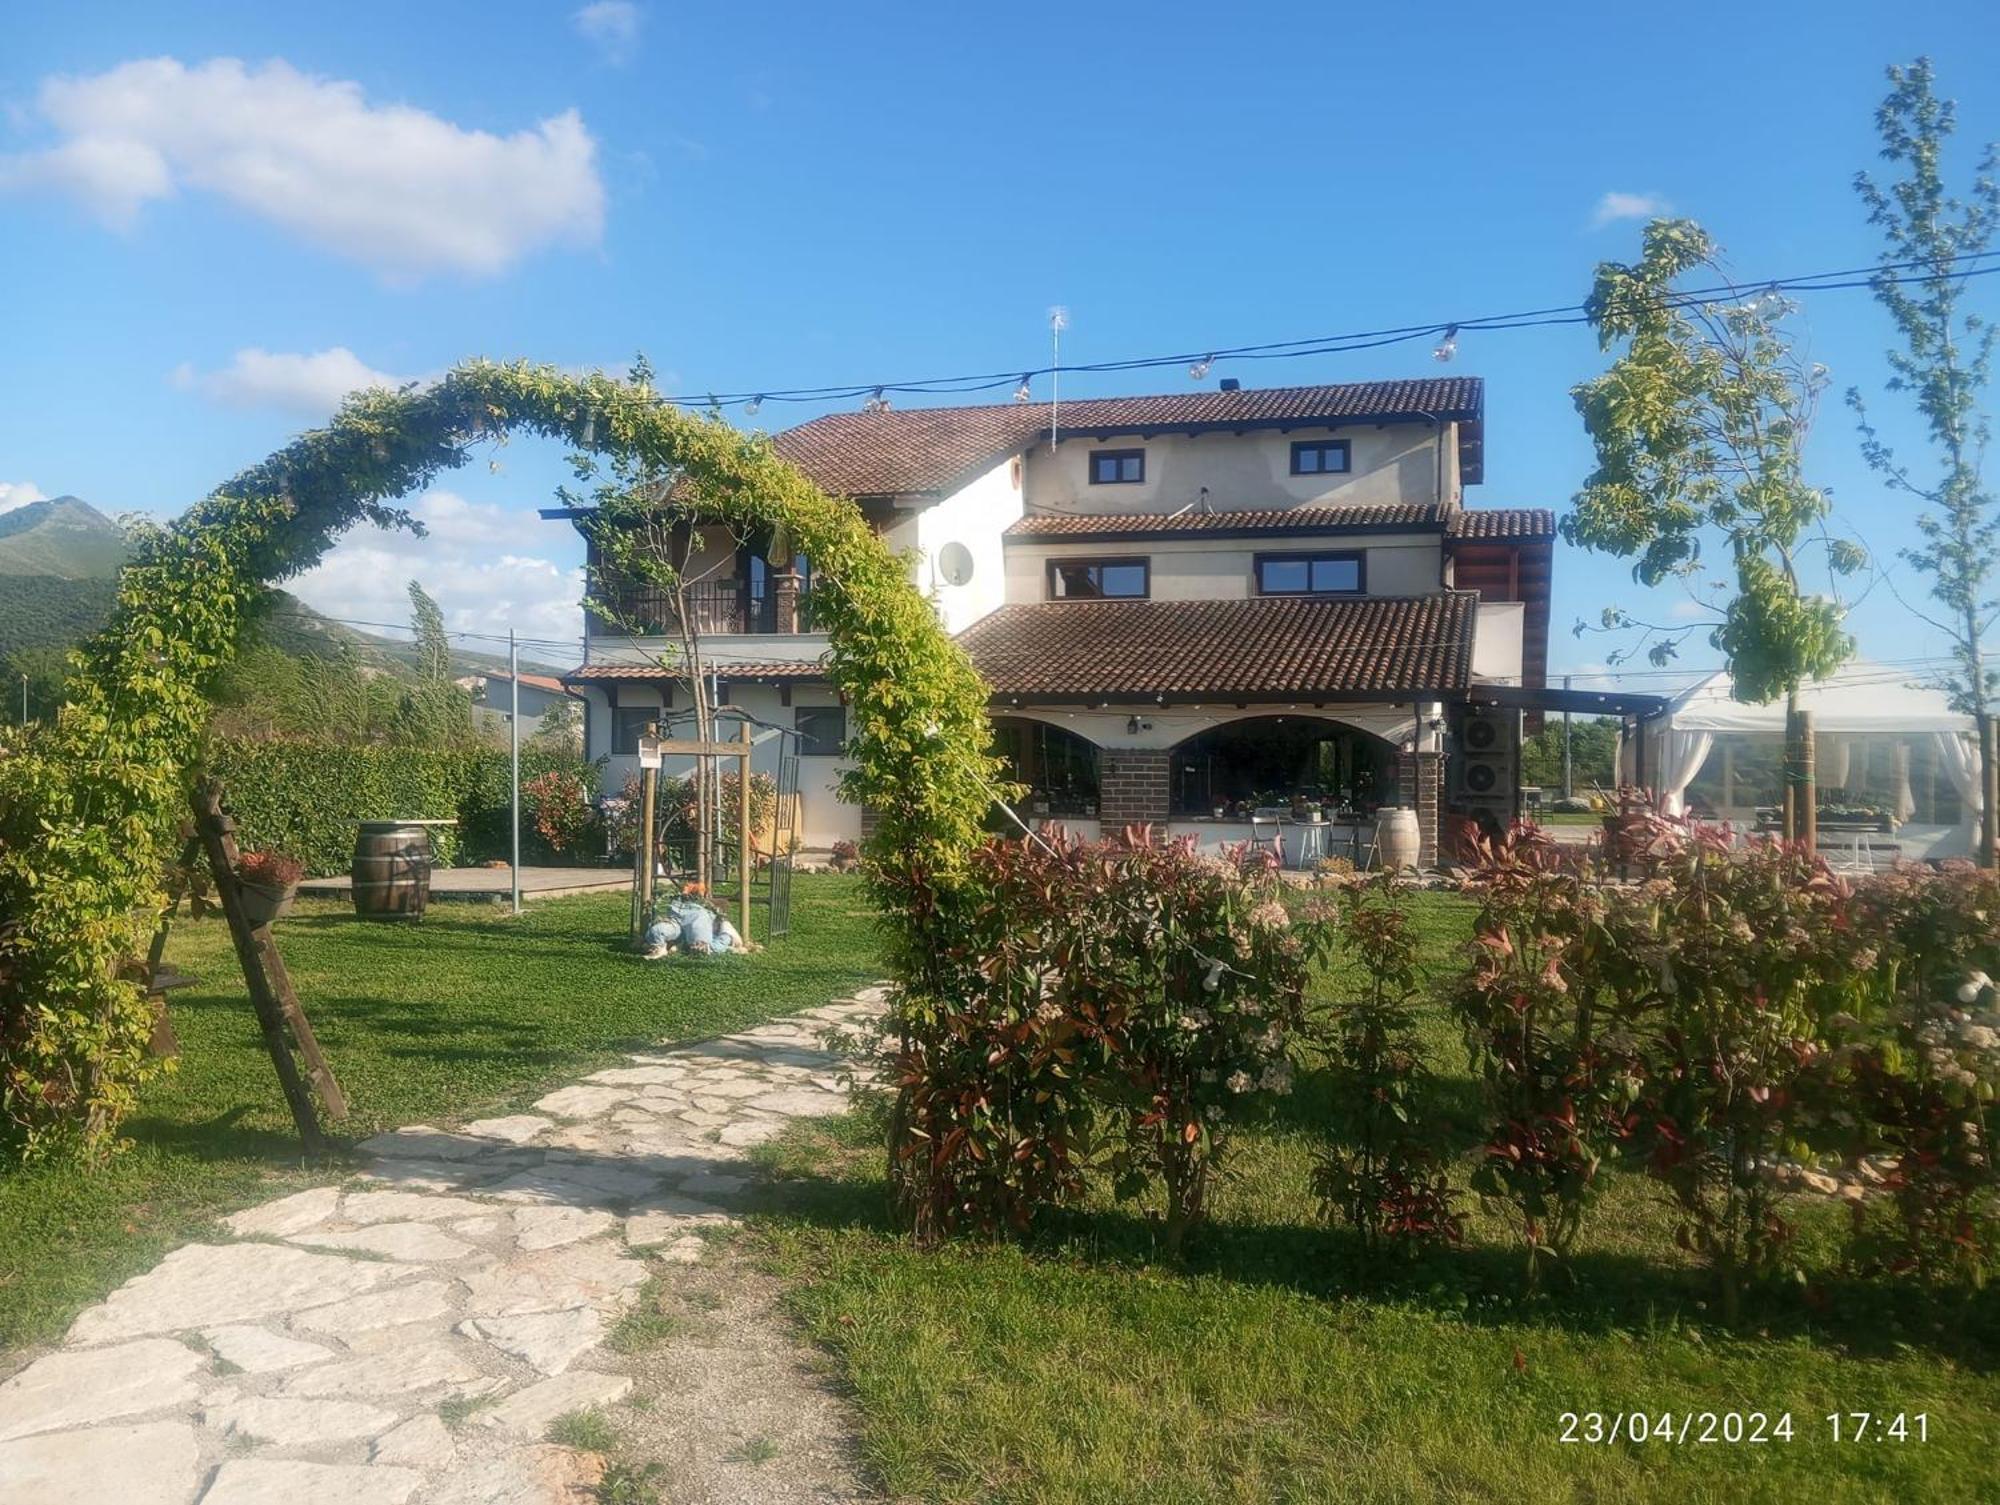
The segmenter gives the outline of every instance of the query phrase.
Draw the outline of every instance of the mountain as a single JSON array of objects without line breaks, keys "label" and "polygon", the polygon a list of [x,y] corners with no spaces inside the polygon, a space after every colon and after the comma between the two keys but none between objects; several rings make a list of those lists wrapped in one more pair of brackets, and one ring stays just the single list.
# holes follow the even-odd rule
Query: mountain
[{"label": "mountain", "polygon": [[[120,525],[84,500],[66,495],[25,504],[0,515],[0,662],[25,649],[69,646],[90,635],[106,620],[115,601],[117,575],[129,548]],[[277,590],[258,630],[264,641],[295,655],[331,657],[348,652],[363,663],[384,667],[414,665],[416,651],[411,643],[352,628],[329,618],[283,590]],[[460,674],[505,669],[505,656],[454,648],[453,667]],[[546,667],[523,659],[523,667]]]},{"label": "mountain", "polygon": [[29,503],[0,514],[0,575],[53,577],[66,580],[98,580],[114,578],[126,555],[127,544],[120,525],[81,499],[66,495]]}]

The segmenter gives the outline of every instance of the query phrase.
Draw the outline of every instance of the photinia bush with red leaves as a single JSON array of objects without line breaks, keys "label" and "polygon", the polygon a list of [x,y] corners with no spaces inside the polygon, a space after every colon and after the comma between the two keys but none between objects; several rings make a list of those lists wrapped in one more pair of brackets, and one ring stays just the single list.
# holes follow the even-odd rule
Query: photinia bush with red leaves
[{"label": "photinia bush with red leaves", "polygon": [[1292,916],[1275,877],[1195,854],[1192,842],[1155,843],[1143,827],[1104,843],[1078,843],[1054,827],[1020,840],[994,840],[974,854],[966,879],[944,896],[934,932],[946,940],[934,959],[935,1003],[904,999],[890,1051],[896,1095],[890,1134],[898,1198],[919,1237],[1028,1228],[1047,1212],[1082,1195],[1086,1169],[1102,1165],[1122,1198],[1160,1194],[1165,1244],[1172,1253],[1201,1217],[1235,1117],[1257,1095],[1290,1089],[1289,1043],[1304,1021],[1307,980],[1332,938],[1322,916]]},{"label": "photinia bush with red leaves", "polygon": [[552,769],[523,780],[522,801],[528,812],[535,831],[552,852],[559,854],[578,844],[596,823],[597,817],[589,798],[590,792],[579,775],[568,770]]}]

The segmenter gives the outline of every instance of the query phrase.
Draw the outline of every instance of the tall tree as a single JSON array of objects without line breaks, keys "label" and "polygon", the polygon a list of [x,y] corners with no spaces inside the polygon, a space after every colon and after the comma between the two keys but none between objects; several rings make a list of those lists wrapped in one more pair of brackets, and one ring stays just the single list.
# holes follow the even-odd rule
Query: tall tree
[{"label": "tall tree", "polygon": [[1875,115],[1882,155],[1896,175],[1880,184],[1866,170],[1856,173],[1855,188],[1884,241],[1880,270],[1871,284],[1897,330],[1899,344],[1887,352],[1890,391],[1906,399],[1923,426],[1933,455],[1920,466],[1901,461],[1875,428],[1858,388],[1846,395],[1859,420],[1863,456],[1890,489],[1917,500],[1920,547],[1902,550],[1902,558],[1928,581],[1939,613],[1915,612],[1951,641],[1953,669],[1943,678],[1957,708],[1973,716],[1979,728],[1984,802],[1980,862],[1992,865],[1996,838],[1996,759],[1993,706],[2000,675],[1989,663],[1983,645],[2000,606],[1992,594],[2000,527],[1981,470],[1991,422],[1982,402],[1990,382],[1996,328],[1964,304],[1969,276],[1982,267],[2000,217],[2000,149],[1990,142],[1980,155],[1967,200],[1946,192],[1942,164],[1945,145],[1957,126],[1954,103],[1936,98],[1932,63],[1923,58],[1886,70],[1892,88]]},{"label": "tall tree", "polygon": [[[1804,480],[1801,451],[1827,377],[1823,367],[1803,363],[1782,324],[1794,308],[1774,291],[1745,295],[1731,288],[1710,235],[1692,221],[1661,219],[1648,224],[1637,263],[1600,263],[1585,309],[1604,349],[1623,347],[1609,370],[1571,390],[1595,449],[1597,463],[1561,527],[1572,544],[1634,559],[1633,576],[1648,587],[1674,579],[1691,582],[1705,569],[1704,542],[1719,539],[1734,581],[1713,582],[1707,638],[1725,657],[1737,700],[1756,704],[1787,697],[1787,835],[1812,842],[1814,797],[1810,733],[1798,710],[1801,684],[1835,670],[1853,654],[1838,602],[1808,586],[1803,564],[1816,544],[1830,573],[1849,574],[1864,561],[1858,546],[1826,535],[1827,499]],[[1653,624],[1615,606],[1602,616],[1604,629],[1643,628],[1655,664],[1670,662],[1682,641],[1704,623]],[[1679,284],[1692,273],[1724,294],[1694,293]]]},{"label": "tall tree", "polygon": [[470,697],[453,682],[449,638],[440,608],[415,578],[408,582],[417,683],[404,694],[396,717],[399,740],[423,745],[458,745],[472,740]]}]

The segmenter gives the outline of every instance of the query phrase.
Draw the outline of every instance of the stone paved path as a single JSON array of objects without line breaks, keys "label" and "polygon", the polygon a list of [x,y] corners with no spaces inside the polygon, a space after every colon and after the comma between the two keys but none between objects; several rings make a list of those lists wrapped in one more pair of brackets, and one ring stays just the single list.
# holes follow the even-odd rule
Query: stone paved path
[{"label": "stone paved path", "polygon": [[843,1058],[825,1047],[825,1031],[853,1029],[880,1010],[879,988],[845,1001],[703,1044],[641,1056],[543,1097],[532,1112],[475,1122],[451,1132],[418,1125],[364,1142],[372,1167],[347,1186],[310,1189],[231,1216],[229,1242],[184,1246],[77,1317],[61,1345],[0,1386],[0,1500],[55,1505],[579,1505],[594,1498],[603,1460],[545,1440],[556,1417],[618,1403],[634,1383],[602,1343],[652,1272],[701,1261],[706,1227],[731,1222],[730,1201],[749,1184],[742,1151],[781,1132],[790,1119],[844,1111]]}]

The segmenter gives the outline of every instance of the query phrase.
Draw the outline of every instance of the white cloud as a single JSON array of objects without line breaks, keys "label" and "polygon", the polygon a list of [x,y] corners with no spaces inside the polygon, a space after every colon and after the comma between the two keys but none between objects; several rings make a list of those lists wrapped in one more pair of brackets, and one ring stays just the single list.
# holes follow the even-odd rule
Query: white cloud
[{"label": "white cloud", "polygon": [[643,18],[639,6],[629,0],[596,0],[577,10],[572,17],[573,23],[580,34],[598,48],[605,61],[619,67],[629,61],[636,49]]},{"label": "white cloud", "polygon": [[46,495],[33,482],[0,482],[0,514],[36,501],[46,499]]},{"label": "white cloud", "polygon": [[323,417],[332,413],[348,393],[367,388],[394,388],[410,380],[371,368],[345,346],[310,353],[270,352],[254,346],[238,350],[227,367],[203,374],[184,361],[169,376],[174,387],[197,392],[215,402],[234,407],[276,407],[307,416]]},{"label": "white cloud", "polygon": [[311,243],[405,281],[439,269],[493,275],[528,253],[550,245],[591,246],[601,238],[605,191],[596,165],[596,143],[574,109],[505,137],[460,127],[411,105],[370,105],[358,83],[312,77],[279,60],[252,67],[225,57],[190,67],[171,57],[129,62],[93,76],[53,76],[42,81],[33,112],[63,138],[49,149],[0,158],[0,187],[47,187],[70,193],[109,226],[129,229],[147,204],[189,189],[215,194]]},{"label": "white cloud", "polygon": [[1657,192],[1638,193],[1611,191],[1602,195],[1595,206],[1591,219],[1591,228],[1600,228],[1618,221],[1634,219],[1650,219],[1666,213],[1672,208],[1669,201]]},{"label": "white cloud", "polygon": [[[371,528],[351,532],[315,567],[286,586],[323,614],[346,620],[398,624],[408,621],[407,581],[415,577],[438,602],[449,629],[502,636],[511,628],[524,637],[568,641],[581,639],[584,571],[531,551],[558,542],[560,525],[541,521],[532,513],[469,500],[451,491],[433,490],[416,499],[409,509],[427,528],[427,537]],[[524,654],[543,663],[565,658],[563,649],[532,646]],[[463,645],[474,650],[504,652],[504,643],[473,639]]]}]

